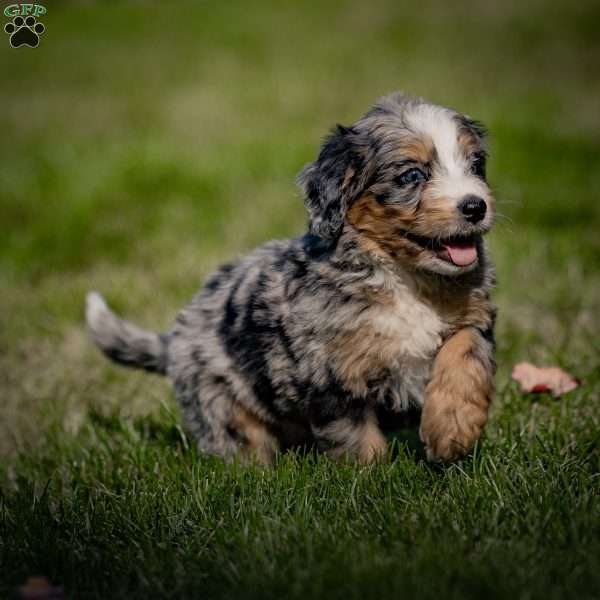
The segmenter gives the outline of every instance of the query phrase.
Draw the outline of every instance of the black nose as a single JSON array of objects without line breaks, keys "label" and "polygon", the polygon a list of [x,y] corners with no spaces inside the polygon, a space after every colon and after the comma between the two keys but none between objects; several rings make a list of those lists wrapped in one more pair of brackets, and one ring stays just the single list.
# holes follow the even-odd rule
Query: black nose
[{"label": "black nose", "polygon": [[484,218],[486,212],[487,206],[483,199],[474,195],[466,195],[458,206],[459,209],[467,221],[471,223],[476,223],[480,221]]}]

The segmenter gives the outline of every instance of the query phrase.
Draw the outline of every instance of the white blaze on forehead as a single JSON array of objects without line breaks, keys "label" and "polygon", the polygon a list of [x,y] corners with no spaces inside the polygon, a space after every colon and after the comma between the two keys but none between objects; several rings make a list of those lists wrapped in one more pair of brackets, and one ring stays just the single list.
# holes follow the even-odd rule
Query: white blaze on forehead
[{"label": "white blaze on forehead", "polygon": [[417,133],[432,140],[437,153],[440,165],[449,175],[459,175],[464,173],[466,166],[466,162],[458,143],[458,124],[452,112],[445,108],[426,104],[420,104],[413,108],[407,116],[408,125]]},{"label": "white blaze on forehead", "polygon": [[474,194],[482,196],[486,194],[486,187],[481,180],[470,173],[470,163],[459,143],[459,123],[454,112],[439,106],[424,104],[419,104],[411,109],[406,118],[410,128],[420,135],[431,139],[436,150],[438,166],[436,173],[434,170],[432,183],[437,193],[457,200],[468,194]]}]

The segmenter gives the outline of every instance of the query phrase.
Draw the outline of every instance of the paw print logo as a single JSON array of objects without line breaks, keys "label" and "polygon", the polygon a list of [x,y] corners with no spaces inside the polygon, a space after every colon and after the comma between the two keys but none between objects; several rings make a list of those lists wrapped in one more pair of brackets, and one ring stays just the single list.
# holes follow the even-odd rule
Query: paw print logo
[{"label": "paw print logo", "polygon": [[39,42],[39,36],[43,34],[45,30],[44,25],[31,15],[24,18],[18,15],[10,22],[5,25],[4,30],[10,37],[10,44],[14,49],[24,45],[34,48],[38,46]]}]

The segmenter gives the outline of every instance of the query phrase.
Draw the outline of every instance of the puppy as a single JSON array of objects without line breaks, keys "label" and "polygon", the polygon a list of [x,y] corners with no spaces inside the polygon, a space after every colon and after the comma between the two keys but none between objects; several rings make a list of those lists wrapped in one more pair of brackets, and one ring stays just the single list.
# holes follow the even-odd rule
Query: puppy
[{"label": "puppy", "polygon": [[294,240],[269,242],[246,257],[221,267],[179,314],[171,330],[162,334],[145,331],[115,316],[97,293],[88,294],[87,323],[97,346],[114,361],[171,377],[187,429],[201,451],[230,459],[236,455],[270,464],[279,450],[307,443],[335,458],[348,456],[366,464],[387,453],[383,429],[390,416],[420,413],[420,434],[431,460],[453,461],[468,453],[482,433],[494,391],[494,308],[489,295],[495,277],[482,236],[492,228],[495,204],[485,178],[486,151],[484,130],[478,123],[453,110],[397,93],[383,98],[351,127],[338,126],[324,141],[317,159],[304,167],[298,178],[309,214],[308,233]]}]

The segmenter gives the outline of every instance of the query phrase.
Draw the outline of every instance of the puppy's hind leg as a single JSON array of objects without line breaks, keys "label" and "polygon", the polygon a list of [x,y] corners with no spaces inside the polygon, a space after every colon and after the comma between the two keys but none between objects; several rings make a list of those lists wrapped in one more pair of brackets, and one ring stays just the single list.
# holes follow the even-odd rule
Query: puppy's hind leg
[{"label": "puppy's hind leg", "polygon": [[268,465],[273,464],[279,445],[277,438],[273,435],[266,423],[249,410],[239,403],[235,403],[233,407],[233,412],[231,421],[229,427],[239,439],[242,450],[241,455],[245,460],[254,461]]},{"label": "puppy's hind leg", "polygon": [[195,441],[200,452],[218,456],[228,461],[238,458],[246,463],[254,461],[264,464],[273,464],[278,446],[278,442],[264,422],[232,398],[230,391],[225,384],[206,383],[202,385],[182,385],[176,383],[175,389],[183,414],[186,429]]}]

